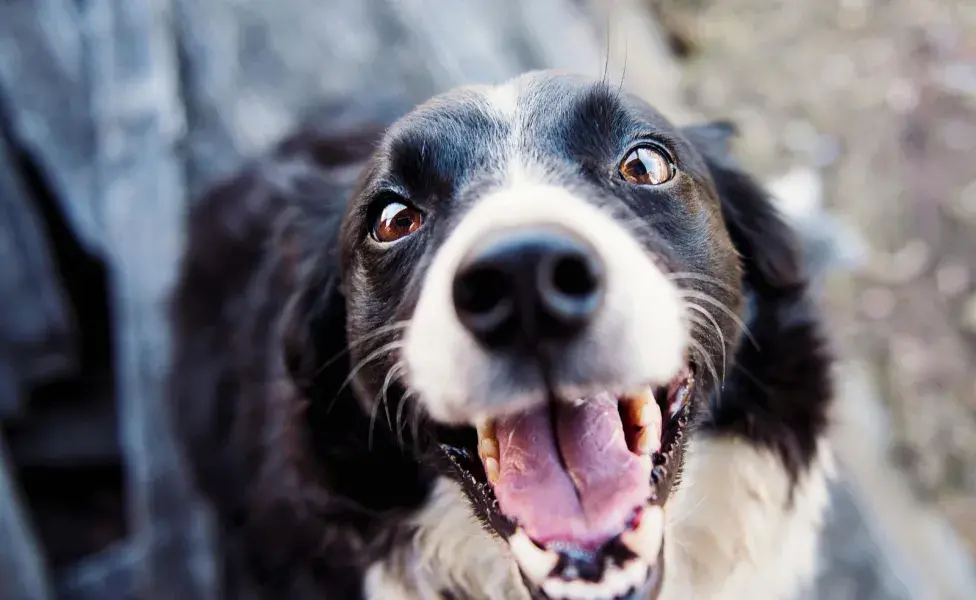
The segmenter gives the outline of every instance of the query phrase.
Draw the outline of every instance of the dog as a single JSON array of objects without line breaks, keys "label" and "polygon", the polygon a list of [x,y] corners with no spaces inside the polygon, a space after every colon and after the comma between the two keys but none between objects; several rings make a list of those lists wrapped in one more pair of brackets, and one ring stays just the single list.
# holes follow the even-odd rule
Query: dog
[{"label": "dog", "polygon": [[268,154],[208,190],[189,212],[187,245],[173,301],[174,345],[171,384],[174,424],[197,486],[215,507],[225,567],[226,598],[549,600],[790,598],[812,580],[832,461],[825,439],[832,393],[830,352],[794,236],[760,187],[730,156],[734,127],[722,122],[676,128],[644,101],[601,80],[540,70],[498,85],[466,86],[435,97],[391,123],[349,130],[302,127]]}]

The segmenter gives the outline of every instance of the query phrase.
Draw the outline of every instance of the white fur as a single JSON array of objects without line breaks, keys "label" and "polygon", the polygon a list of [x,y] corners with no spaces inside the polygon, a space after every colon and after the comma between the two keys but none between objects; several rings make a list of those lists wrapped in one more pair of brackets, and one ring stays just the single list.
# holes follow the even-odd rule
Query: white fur
[{"label": "white fur", "polygon": [[793,597],[815,574],[819,536],[823,514],[828,502],[827,479],[833,472],[832,456],[826,447],[821,448],[809,472],[802,474],[790,501],[788,476],[780,459],[770,452],[739,438],[719,438],[692,443],[687,454],[682,481],[667,505],[666,570],[663,600],[703,598],[714,600],[749,598],[756,600],[776,600]]},{"label": "white fur", "polygon": [[594,370],[593,385],[626,389],[649,383],[666,383],[683,365],[688,335],[687,325],[679,292],[636,239],[613,218],[565,188],[543,183],[533,183],[525,168],[514,172],[511,181],[477,202],[439,250],[427,274],[411,324],[406,333],[403,354],[408,381],[434,420],[470,423],[483,415],[488,407],[504,405],[507,411],[520,411],[545,398],[531,396],[518,401],[518,391],[504,386],[505,375],[457,320],[451,295],[453,277],[464,256],[476,243],[507,228],[526,226],[550,226],[564,229],[589,243],[606,264],[604,304],[583,345],[590,349],[586,362]]},{"label": "white fur", "polygon": [[365,587],[367,600],[443,600],[438,592],[442,590],[460,590],[464,596],[486,600],[527,600],[528,596],[506,544],[488,533],[474,516],[468,502],[459,486],[452,481],[442,478],[437,483],[430,500],[411,522],[418,529],[413,543],[399,548],[388,558],[375,564],[367,573]]},{"label": "white fur", "polygon": [[[696,440],[688,449],[683,480],[667,507],[665,580],[660,600],[781,600],[792,597],[811,582],[815,573],[820,527],[828,499],[826,481],[833,471],[831,452],[823,446],[809,471],[801,476],[790,503],[788,476],[777,456],[738,438]],[[437,590],[454,589],[459,596],[476,600],[524,600],[527,596],[504,544],[488,534],[474,518],[459,486],[442,479],[432,500],[414,519],[420,530],[412,545],[404,546],[371,569],[367,577],[367,600],[435,600]]]}]

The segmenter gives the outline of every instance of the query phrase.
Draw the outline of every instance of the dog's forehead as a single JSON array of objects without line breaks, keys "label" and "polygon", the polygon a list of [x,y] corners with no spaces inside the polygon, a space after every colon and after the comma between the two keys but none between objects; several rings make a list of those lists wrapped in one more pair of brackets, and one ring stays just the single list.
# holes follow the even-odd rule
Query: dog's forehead
[{"label": "dog's forehead", "polygon": [[478,85],[463,87],[444,93],[419,106],[391,128],[388,140],[390,150],[407,149],[416,152],[447,152],[454,163],[463,162],[466,156],[477,156],[480,163],[509,159],[513,154],[526,152],[538,155],[562,151],[576,138],[583,137],[598,151],[600,145],[639,132],[643,134],[659,133],[672,134],[674,129],[666,119],[645,102],[604,82],[582,76],[546,71],[529,72],[498,85]]}]

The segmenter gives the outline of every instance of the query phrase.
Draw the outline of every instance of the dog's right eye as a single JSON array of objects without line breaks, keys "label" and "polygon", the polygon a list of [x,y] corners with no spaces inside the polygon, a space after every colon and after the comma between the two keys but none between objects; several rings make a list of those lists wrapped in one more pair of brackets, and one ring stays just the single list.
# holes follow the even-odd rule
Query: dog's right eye
[{"label": "dog's right eye", "polygon": [[381,243],[391,243],[414,233],[423,224],[423,215],[420,210],[397,201],[390,201],[376,215],[372,230],[372,235],[375,240]]},{"label": "dog's right eye", "polygon": [[645,144],[632,149],[626,156],[619,166],[620,176],[629,183],[636,185],[660,185],[672,179],[675,173],[674,165],[667,153],[660,147],[650,144]]}]

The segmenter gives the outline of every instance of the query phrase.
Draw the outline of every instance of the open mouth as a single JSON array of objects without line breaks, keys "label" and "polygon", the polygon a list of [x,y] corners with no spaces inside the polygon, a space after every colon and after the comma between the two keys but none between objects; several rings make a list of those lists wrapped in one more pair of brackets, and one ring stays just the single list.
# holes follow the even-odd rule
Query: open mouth
[{"label": "open mouth", "polygon": [[646,386],[627,394],[600,393],[571,402],[553,402],[529,411],[478,425],[478,453],[501,515],[514,533],[508,539],[513,555],[527,581],[550,600],[595,600],[629,598],[636,594],[656,594],[663,576],[664,506],[680,464],[683,432],[688,420],[694,378],[687,367],[667,385],[659,387]]}]

